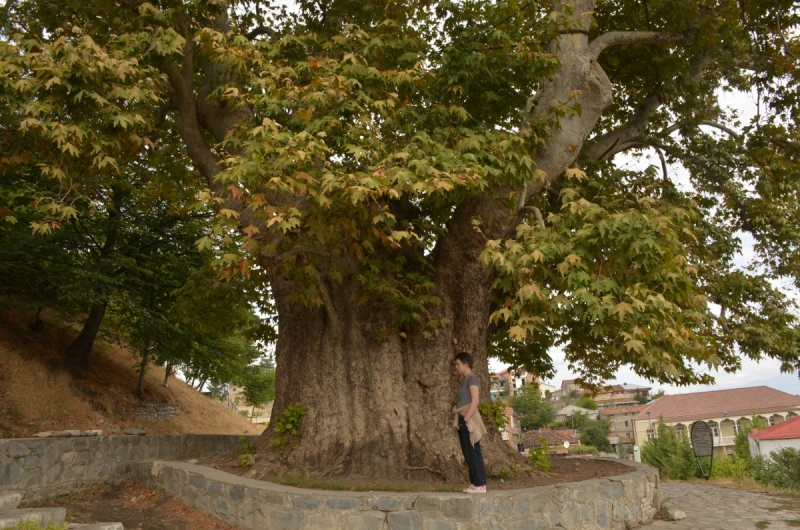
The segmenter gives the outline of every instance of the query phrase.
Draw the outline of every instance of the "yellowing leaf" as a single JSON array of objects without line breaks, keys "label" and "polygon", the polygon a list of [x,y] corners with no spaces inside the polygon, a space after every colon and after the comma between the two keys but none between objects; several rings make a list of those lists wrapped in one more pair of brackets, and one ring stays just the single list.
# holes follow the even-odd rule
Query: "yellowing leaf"
[{"label": "yellowing leaf", "polygon": [[566,177],[571,179],[574,178],[580,181],[586,179],[587,177],[586,173],[582,170],[578,168],[568,168],[565,172]]},{"label": "yellowing leaf", "polygon": [[517,325],[510,327],[509,332],[508,331],[510,337],[515,340],[521,342],[526,338],[527,334],[525,330],[521,327]]},{"label": "yellowing leaf", "polygon": [[613,311],[613,314],[618,314],[621,318],[627,313],[633,314],[633,307],[629,304],[625,302],[622,302],[617,305]]},{"label": "yellowing leaf", "polygon": [[230,218],[238,219],[241,213],[234,210],[226,208],[222,208],[219,210],[219,214],[227,217]]}]

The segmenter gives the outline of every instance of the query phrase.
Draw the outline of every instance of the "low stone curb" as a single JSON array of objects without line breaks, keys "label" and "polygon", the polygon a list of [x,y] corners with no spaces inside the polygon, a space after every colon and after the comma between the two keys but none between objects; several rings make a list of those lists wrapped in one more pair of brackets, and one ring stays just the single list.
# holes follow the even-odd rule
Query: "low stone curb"
[{"label": "low stone curb", "polygon": [[[115,436],[90,436],[0,439],[0,493],[18,493],[26,500],[35,500],[49,496],[76,492],[96,484],[121,482],[133,476],[133,465],[140,462],[158,460],[184,460],[194,457],[226,453],[241,446],[241,437],[234,435],[137,435]],[[252,442],[259,437],[244,437]]]},{"label": "low stone curb", "polygon": [[635,468],[629,473],[615,477],[517,490],[505,490],[476,495],[449,493],[340,492],[302,489],[249,479],[207,467],[180,462],[159,461],[137,466],[139,477],[153,487],[160,487],[186,504],[245,530],[275,529],[337,530],[535,530],[556,528],[568,530],[623,529],[651,521],[658,508],[658,471],[646,465],[622,462]]}]

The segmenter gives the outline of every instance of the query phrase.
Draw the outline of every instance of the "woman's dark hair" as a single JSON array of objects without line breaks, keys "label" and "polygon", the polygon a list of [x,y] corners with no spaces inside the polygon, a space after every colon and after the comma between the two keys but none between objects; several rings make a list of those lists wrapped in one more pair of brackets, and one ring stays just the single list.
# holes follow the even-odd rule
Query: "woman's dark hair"
[{"label": "woman's dark hair", "polygon": [[457,360],[464,364],[468,365],[472,370],[473,366],[473,362],[474,362],[472,357],[469,353],[465,352],[460,352],[455,356],[455,360]]}]

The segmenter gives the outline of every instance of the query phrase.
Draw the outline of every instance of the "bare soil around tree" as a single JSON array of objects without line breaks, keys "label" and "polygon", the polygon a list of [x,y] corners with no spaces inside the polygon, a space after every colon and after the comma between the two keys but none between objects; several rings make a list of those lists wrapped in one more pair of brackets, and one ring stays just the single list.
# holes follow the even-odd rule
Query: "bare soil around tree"
[{"label": "bare soil around tree", "polygon": [[132,480],[116,486],[104,485],[76,494],[49,498],[32,503],[25,503],[22,507],[62,507],[66,508],[67,522],[72,523],[121,522],[126,530],[235,530],[233,527],[211,516],[202,513],[181,503],[164,492],[148,489],[140,482]]},{"label": "bare soil around tree", "polygon": [[[278,475],[262,474],[257,467],[253,469],[241,466],[238,456],[230,454],[202,459],[198,463],[223,471],[238,475],[295,487],[325,490],[352,491],[434,492],[444,492],[461,491],[467,484],[434,479],[426,480],[391,480],[375,478],[340,478],[320,479],[298,474]],[[513,490],[623,475],[632,471],[630,466],[608,459],[600,459],[584,457],[557,457],[551,459],[551,469],[547,472],[521,467],[506,472],[503,476],[488,477],[487,490]]]}]

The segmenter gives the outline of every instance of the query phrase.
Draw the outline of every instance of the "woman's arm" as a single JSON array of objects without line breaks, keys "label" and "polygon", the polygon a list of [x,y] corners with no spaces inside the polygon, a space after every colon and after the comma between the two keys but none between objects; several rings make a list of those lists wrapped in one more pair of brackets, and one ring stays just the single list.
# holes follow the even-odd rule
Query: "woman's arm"
[{"label": "woman's arm", "polygon": [[477,409],[479,401],[479,387],[476,385],[470,385],[469,388],[471,398],[471,402],[464,416],[464,420],[468,422]]}]

